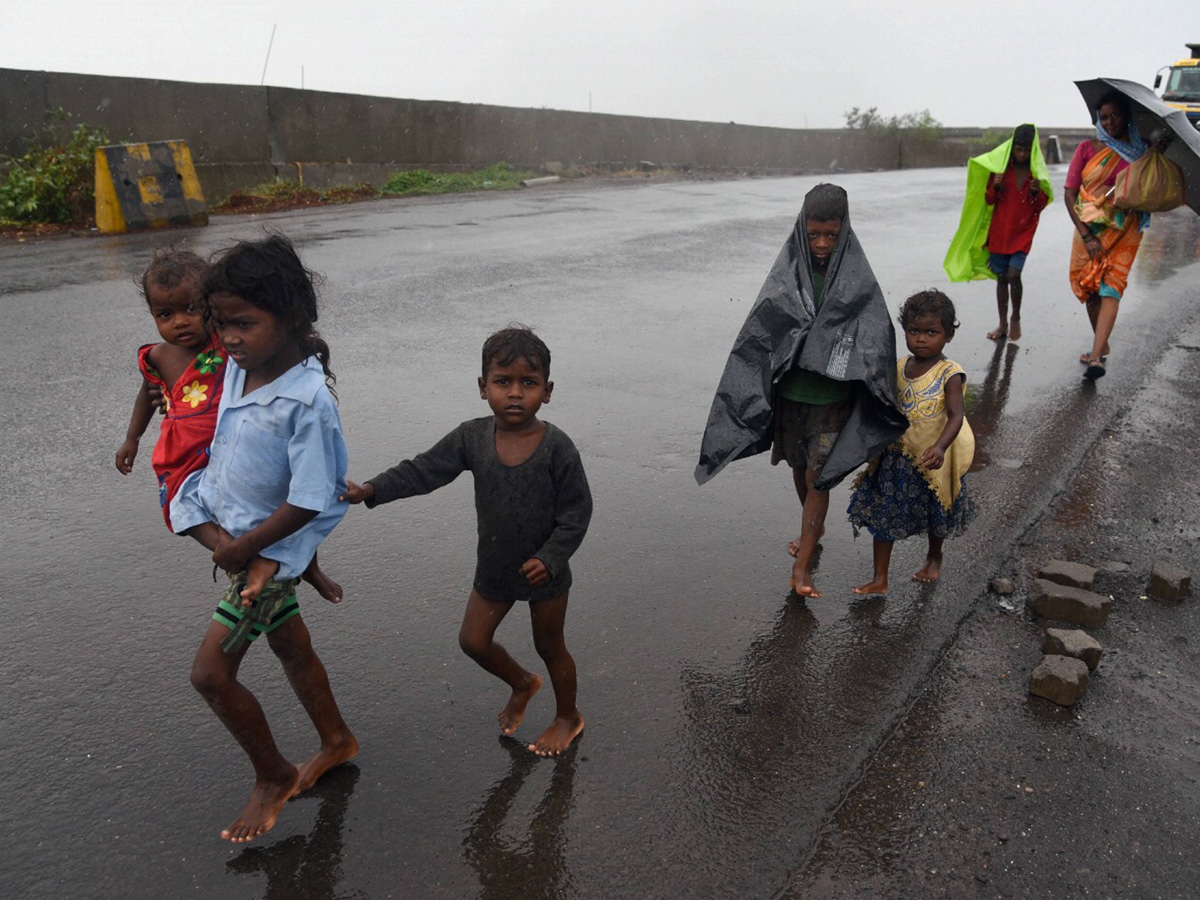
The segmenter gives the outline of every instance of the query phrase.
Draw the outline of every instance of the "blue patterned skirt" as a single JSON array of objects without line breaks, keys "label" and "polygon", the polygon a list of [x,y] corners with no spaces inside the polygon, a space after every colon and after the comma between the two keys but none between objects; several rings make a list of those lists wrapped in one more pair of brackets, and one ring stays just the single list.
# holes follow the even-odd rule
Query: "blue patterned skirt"
[{"label": "blue patterned skirt", "polygon": [[976,508],[968,493],[964,476],[961,490],[951,509],[946,510],[924,476],[907,454],[891,447],[883,453],[875,470],[864,472],[857,482],[847,511],[856,536],[861,528],[865,528],[877,539],[892,543],[910,536],[926,534],[941,538],[956,536],[964,532],[976,513]]}]

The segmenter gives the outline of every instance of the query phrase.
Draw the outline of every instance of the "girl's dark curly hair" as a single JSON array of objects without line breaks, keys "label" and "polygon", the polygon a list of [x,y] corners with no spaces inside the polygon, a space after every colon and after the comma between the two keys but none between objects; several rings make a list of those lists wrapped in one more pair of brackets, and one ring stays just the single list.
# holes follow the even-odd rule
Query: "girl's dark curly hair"
[{"label": "girl's dark curly hair", "polygon": [[953,336],[959,324],[956,320],[955,308],[951,299],[941,291],[934,289],[928,289],[910,296],[904,303],[900,311],[899,320],[901,327],[905,329],[918,317],[926,315],[934,316],[940,319],[948,339]]},{"label": "girl's dark curly hair", "polygon": [[329,366],[330,349],[315,327],[318,315],[315,285],[320,277],[304,266],[289,239],[281,235],[272,235],[261,241],[242,241],[218,255],[212,263],[202,283],[202,294],[207,319],[212,317],[211,297],[218,294],[234,295],[270,313],[279,319],[309,355],[315,355],[321,363],[328,384],[331,388],[337,380]]}]

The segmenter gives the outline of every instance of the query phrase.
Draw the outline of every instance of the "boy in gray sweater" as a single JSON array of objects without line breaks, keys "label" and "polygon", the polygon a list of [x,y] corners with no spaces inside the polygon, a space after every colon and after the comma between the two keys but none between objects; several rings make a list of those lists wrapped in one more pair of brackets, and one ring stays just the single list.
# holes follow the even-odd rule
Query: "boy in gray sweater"
[{"label": "boy in gray sweater", "polygon": [[528,703],[544,683],[541,677],[522,668],[494,638],[495,631],[516,600],[529,602],[535,648],[547,666],[556,699],[556,718],[529,749],[540,756],[556,756],[565,751],[584,729],[584,720],[576,705],[576,667],[564,641],[564,623],[572,577],[568,561],[583,540],[592,514],[592,499],[579,455],[567,434],[536,417],[541,406],[550,400],[554,382],[549,381],[550,353],[544,342],[525,326],[508,328],[491,335],[484,344],[479,389],[494,415],[464,422],[424,453],[400,463],[360,485],[350,481],[343,499],[373,507],[379,503],[429,493],[454,481],[464,470],[473,472],[478,531],[477,567],[459,635],[460,648],[483,668],[507,683],[513,692],[498,718],[503,732],[512,735],[523,720]]}]

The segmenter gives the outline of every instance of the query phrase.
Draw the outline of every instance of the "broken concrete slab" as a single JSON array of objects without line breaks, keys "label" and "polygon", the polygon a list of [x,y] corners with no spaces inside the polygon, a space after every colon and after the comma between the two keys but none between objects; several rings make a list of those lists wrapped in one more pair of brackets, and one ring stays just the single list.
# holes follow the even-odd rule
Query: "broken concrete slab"
[{"label": "broken concrete slab", "polygon": [[1166,600],[1181,600],[1190,593],[1191,574],[1183,569],[1160,562],[1155,562],[1152,571],[1148,592],[1151,596]]},{"label": "broken concrete slab", "polygon": [[1082,660],[1060,655],[1047,655],[1031,674],[1029,688],[1030,693],[1049,700],[1061,706],[1072,706],[1082,697],[1087,688],[1089,680],[1089,671],[1087,666]]},{"label": "broken concrete slab", "polygon": [[1110,597],[1100,595],[1093,592],[1038,578],[1033,580],[1033,585],[1027,600],[1027,606],[1044,618],[1062,621],[1086,627],[1095,627],[1105,623],[1111,611],[1112,601]]},{"label": "broken concrete slab", "polygon": [[1103,653],[1100,643],[1083,631],[1052,628],[1046,629],[1042,650],[1044,654],[1065,656],[1080,660],[1085,663],[1089,671],[1094,671],[1098,665]]},{"label": "broken concrete slab", "polygon": [[1062,560],[1052,560],[1046,564],[1037,572],[1038,576],[1046,580],[1073,587],[1090,590],[1093,584],[1096,572],[1096,568],[1084,564]]}]

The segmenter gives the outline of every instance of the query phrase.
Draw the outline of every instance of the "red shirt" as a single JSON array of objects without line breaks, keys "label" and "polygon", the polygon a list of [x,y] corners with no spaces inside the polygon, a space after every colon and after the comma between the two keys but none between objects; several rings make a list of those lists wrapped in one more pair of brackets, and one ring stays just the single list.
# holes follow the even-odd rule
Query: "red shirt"
[{"label": "red shirt", "polygon": [[997,189],[989,177],[985,201],[995,208],[988,235],[987,245],[990,252],[1000,254],[1029,253],[1041,213],[1047,202],[1047,195],[1039,188],[1034,195],[1033,188],[1037,183],[1031,173],[1024,176],[1024,186],[1018,182],[1018,174],[1011,166],[1003,173],[1001,183]]}]

